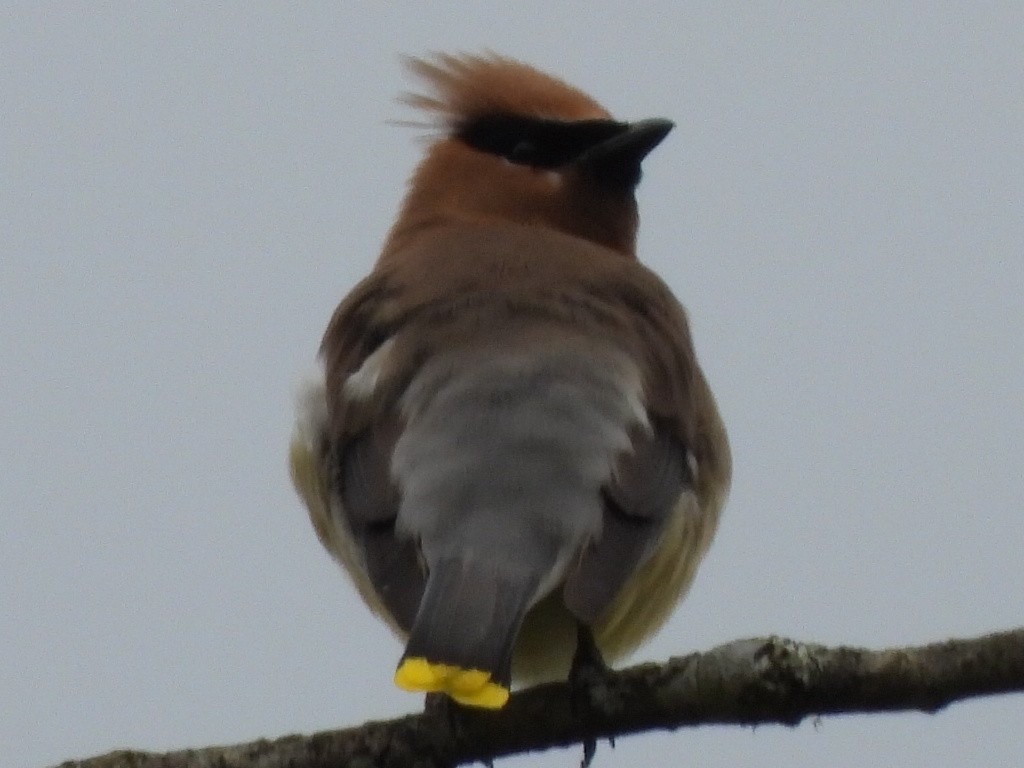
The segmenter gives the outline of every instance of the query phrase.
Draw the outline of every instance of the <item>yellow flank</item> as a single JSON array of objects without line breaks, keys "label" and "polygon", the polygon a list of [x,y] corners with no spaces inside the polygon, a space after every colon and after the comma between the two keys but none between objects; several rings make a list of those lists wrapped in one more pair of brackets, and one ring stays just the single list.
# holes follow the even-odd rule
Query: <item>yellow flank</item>
[{"label": "yellow flank", "polygon": [[292,483],[309,511],[311,521],[320,541],[330,550],[333,536],[328,508],[328,493],[319,462],[312,449],[297,433],[292,439],[289,448],[289,467]]},{"label": "yellow flank", "polygon": [[503,708],[509,697],[509,688],[491,681],[490,673],[476,669],[463,669],[452,665],[431,663],[424,657],[411,657],[403,660],[396,671],[394,681],[398,687],[411,692],[443,692],[462,705],[493,709]]}]

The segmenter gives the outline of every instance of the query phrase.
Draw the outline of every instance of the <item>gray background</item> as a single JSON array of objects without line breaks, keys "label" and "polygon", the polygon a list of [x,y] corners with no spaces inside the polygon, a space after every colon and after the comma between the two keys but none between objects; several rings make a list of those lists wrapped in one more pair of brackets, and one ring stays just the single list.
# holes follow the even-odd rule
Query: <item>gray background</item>
[{"label": "gray background", "polygon": [[[690,597],[636,660],[659,658],[770,631],[814,641],[882,646],[978,634],[1022,624],[1024,317],[1024,4],[1005,3],[739,3],[563,4],[521,1],[487,6],[462,2],[309,4],[7,3],[0,12],[0,207],[0,515],[0,765],[37,766],[124,746],[161,750],[328,728],[406,713],[420,704],[390,684],[400,645],[370,615],[317,542],[285,476],[292,392],[337,301],[371,265],[419,153],[414,132],[384,122],[415,116],[392,100],[407,85],[397,54],[493,48],[554,72],[588,90],[621,117],[671,116],[679,127],[650,158],[641,191],[641,257],[663,275],[691,310],[698,348],[732,434],[737,476],[722,527]],[[599,754],[597,766],[1011,766],[1024,762],[1024,700],[1018,696],[959,705],[941,714],[830,718],[796,728],[713,728],[629,738]],[[501,765],[572,766],[579,753],[554,752]]]}]

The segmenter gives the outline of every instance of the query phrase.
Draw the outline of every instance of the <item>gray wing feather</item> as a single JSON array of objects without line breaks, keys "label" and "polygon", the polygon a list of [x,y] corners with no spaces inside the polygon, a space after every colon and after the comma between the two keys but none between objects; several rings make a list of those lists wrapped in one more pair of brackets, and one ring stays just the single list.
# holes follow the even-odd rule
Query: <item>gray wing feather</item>
[{"label": "gray wing feather", "polygon": [[666,523],[680,497],[693,483],[688,474],[687,451],[682,442],[664,430],[656,428],[650,433],[637,430],[633,436],[633,450],[619,458],[612,480],[603,490],[602,534],[585,548],[576,566],[568,573],[563,594],[566,605],[577,618],[589,624],[597,620],[625,583],[656,546]]},{"label": "gray wing feather", "polygon": [[392,419],[373,426],[346,446],[336,463],[345,524],[351,532],[363,556],[367,574],[380,599],[402,629],[410,631],[427,583],[415,542],[408,538],[396,536],[395,523],[399,507],[399,492],[390,476],[391,454],[400,429],[399,421]]}]

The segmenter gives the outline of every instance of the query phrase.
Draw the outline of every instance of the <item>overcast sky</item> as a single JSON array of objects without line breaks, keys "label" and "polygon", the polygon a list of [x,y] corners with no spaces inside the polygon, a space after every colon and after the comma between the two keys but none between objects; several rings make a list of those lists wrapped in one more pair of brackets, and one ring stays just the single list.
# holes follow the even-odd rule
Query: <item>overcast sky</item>
[{"label": "overcast sky", "polygon": [[[414,116],[392,99],[409,84],[398,55],[491,48],[551,71],[588,91],[623,119],[668,116],[679,126],[649,158],[641,188],[641,258],[664,276],[690,310],[698,350],[731,434],[736,478],[719,534],[688,599],[635,660],[661,659],[746,636],[779,633],[803,640],[879,647],[975,635],[1024,624],[1024,213],[1024,3],[882,3],[563,3],[518,1],[513,3],[5,3],[0,11],[0,516],[0,765],[33,768],[122,747],[163,750],[325,729],[408,713],[421,703],[390,683],[401,645],[367,611],[317,541],[284,470],[294,391],[336,303],[371,266],[419,152],[414,131],[385,122]],[[628,738],[598,752],[597,768],[620,766],[1016,766],[1024,763],[1024,696],[957,705],[942,714],[832,717],[794,729],[719,727]],[[577,750],[500,761],[500,766],[571,766],[580,758]]]}]

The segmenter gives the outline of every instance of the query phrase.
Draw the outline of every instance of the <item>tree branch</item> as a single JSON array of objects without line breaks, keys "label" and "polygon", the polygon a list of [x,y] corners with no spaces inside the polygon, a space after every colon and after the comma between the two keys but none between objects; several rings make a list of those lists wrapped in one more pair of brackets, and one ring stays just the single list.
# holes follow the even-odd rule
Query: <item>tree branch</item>
[{"label": "tree branch", "polygon": [[659,664],[645,664],[617,672],[581,695],[562,683],[539,686],[514,695],[504,709],[497,713],[452,708],[447,717],[434,712],[305,736],[298,735],[231,746],[187,750],[163,754],[124,750],[85,760],[64,762],[60,768],[297,768],[439,768],[648,730],[715,724],[797,724],[805,717],[828,714],[915,710],[933,713],[953,702],[977,696],[1024,691],[1024,628],[976,638],[880,651],[843,647],[832,648],[775,637],[741,640]]}]

